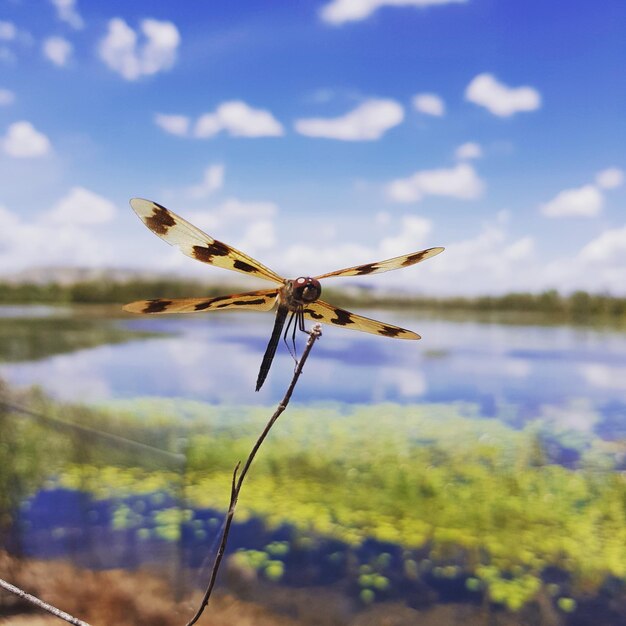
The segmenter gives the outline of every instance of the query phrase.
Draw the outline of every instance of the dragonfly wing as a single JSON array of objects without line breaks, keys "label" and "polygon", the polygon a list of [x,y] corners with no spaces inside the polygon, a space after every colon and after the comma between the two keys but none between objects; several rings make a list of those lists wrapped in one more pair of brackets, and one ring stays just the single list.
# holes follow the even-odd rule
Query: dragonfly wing
[{"label": "dragonfly wing", "polygon": [[434,247],[425,250],[403,255],[386,260],[347,268],[331,272],[315,277],[318,280],[329,277],[338,276],[359,276],[385,272],[410,266],[437,255],[443,251],[444,247]]},{"label": "dragonfly wing", "polygon": [[339,308],[321,300],[318,300],[310,304],[306,304],[303,310],[305,317],[315,321],[393,338],[408,339],[416,340],[422,338],[418,334],[412,331],[361,316]]},{"label": "dragonfly wing", "polygon": [[213,238],[182,218],[159,204],[145,199],[133,198],[130,202],[132,208],[149,229],[168,243],[178,248],[186,255],[199,261],[227,269],[237,271],[281,284],[285,281],[279,275],[244,253],[228,245]]},{"label": "dragonfly wing", "polygon": [[173,313],[188,313],[229,309],[245,309],[261,311],[269,311],[274,307],[278,294],[278,290],[272,289],[208,298],[160,299],[136,301],[124,306],[125,311],[133,313],[151,314],[160,313],[166,314]]}]

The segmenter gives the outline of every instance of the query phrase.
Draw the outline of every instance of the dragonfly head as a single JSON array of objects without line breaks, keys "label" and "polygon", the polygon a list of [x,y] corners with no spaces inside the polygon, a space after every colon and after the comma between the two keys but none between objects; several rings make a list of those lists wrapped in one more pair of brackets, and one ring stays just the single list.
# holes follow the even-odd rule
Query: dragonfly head
[{"label": "dragonfly head", "polygon": [[310,277],[300,277],[292,281],[293,296],[298,300],[304,303],[310,303],[315,301],[321,296],[321,286],[319,281]]}]

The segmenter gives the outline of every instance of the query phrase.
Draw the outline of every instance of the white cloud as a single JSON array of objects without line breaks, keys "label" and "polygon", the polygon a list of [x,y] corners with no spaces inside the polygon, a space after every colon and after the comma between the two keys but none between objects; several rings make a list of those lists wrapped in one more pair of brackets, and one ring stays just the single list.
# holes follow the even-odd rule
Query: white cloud
[{"label": "white cloud", "polygon": [[0,106],[6,106],[12,104],[15,100],[15,94],[11,90],[0,88]]},{"label": "white cloud", "polygon": [[176,59],[177,50],[181,40],[178,29],[172,22],[149,19],[142,20],[141,27],[145,40],[142,44],[138,44],[138,35],[122,18],[114,18],[109,21],[107,34],[101,41],[99,45],[99,54],[101,58],[110,68],[118,73],[127,80],[136,80],[142,76],[152,75],[171,68]]},{"label": "white cloud", "polygon": [[0,41],[11,41],[16,39],[18,32],[16,27],[12,22],[4,21],[0,21]]},{"label": "white cloud", "polygon": [[319,137],[350,141],[376,140],[380,138],[386,131],[402,122],[404,115],[403,107],[395,101],[387,99],[373,99],[366,101],[350,112],[342,116],[328,119],[320,118],[302,119],[295,122],[295,129],[301,134],[312,137]]},{"label": "white cloud", "polygon": [[278,208],[275,203],[267,201],[243,201],[236,198],[229,198],[216,208],[216,213],[224,217],[232,220],[253,219],[268,219],[276,216],[278,212]]},{"label": "white cloud", "polygon": [[[197,138],[209,138],[223,131],[233,136],[248,137],[280,136],[284,134],[283,127],[273,116],[269,111],[253,108],[241,101],[228,101],[219,105],[215,112],[202,115],[196,121],[193,130],[193,136]],[[179,136],[189,136],[190,132],[191,121],[188,116],[155,114],[155,123],[166,132]]]},{"label": "white cloud", "polygon": [[412,102],[415,109],[420,112],[429,115],[442,117],[445,113],[445,103],[438,95],[430,93],[421,93],[423,94],[418,94],[413,97]]},{"label": "white cloud", "polygon": [[[109,199],[83,187],[76,187],[69,190],[53,205],[28,218],[0,207],[0,221],[4,227],[0,229],[0,274],[10,274],[27,268],[59,266],[65,267],[116,268],[136,267],[153,271],[182,271],[191,276],[200,276],[206,272],[206,267],[188,260],[175,249],[166,250],[152,245],[152,240],[146,237],[140,240],[125,228],[120,231],[118,221],[128,220],[129,229],[135,225],[131,212],[125,210],[119,218],[116,206]],[[249,202],[231,198],[213,207],[194,213],[182,213],[190,222],[223,240],[234,244],[249,253],[265,250],[275,245],[274,222],[279,208],[272,202]]]},{"label": "white cloud", "polygon": [[469,294],[502,293],[527,290],[536,291],[545,288],[545,284],[540,284],[541,271],[534,252],[535,243],[533,237],[511,238],[506,225],[497,217],[493,222],[484,224],[479,232],[465,239],[445,243],[435,240],[433,246],[442,243],[446,246],[445,252],[420,267],[420,281],[427,292],[447,294]]},{"label": "white cloud", "polygon": [[84,26],[84,22],[82,18],[79,14],[76,8],[76,0],[50,0],[56,9],[58,18],[76,29],[82,29]]},{"label": "white cloud", "polygon": [[[609,263],[626,267],[626,226],[619,228],[606,230],[597,237],[584,246],[580,253],[580,258],[583,262],[592,263]],[[626,272],[625,274],[625,285],[626,283]]]},{"label": "white cloud", "polygon": [[598,173],[595,178],[595,181],[598,186],[603,189],[613,189],[622,185],[624,181],[624,172],[620,169],[616,167],[610,167]]},{"label": "white cloud", "polygon": [[197,120],[194,130],[194,136],[200,138],[210,138],[223,130],[233,136],[248,137],[281,136],[285,133],[282,126],[268,110],[254,109],[244,102],[240,101],[228,101],[219,105],[214,113],[206,113]]},{"label": "white cloud", "polygon": [[207,197],[222,187],[224,179],[224,166],[221,164],[215,164],[209,166],[205,169],[201,183],[188,188],[187,193],[190,197],[198,199]]},{"label": "white cloud", "polygon": [[34,40],[31,34],[27,31],[18,29],[15,24],[9,21],[0,20],[0,62],[11,65],[15,63],[17,59],[17,51],[31,46]]},{"label": "white cloud", "polygon": [[600,214],[604,206],[605,196],[602,190],[609,190],[614,189],[622,185],[624,181],[624,174],[622,170],[616,167],[611,167],[597,173],[595,177],[595,184],[587,184],[577,188],[567,189],[560,192],[551,200],[540,207],[542,214],[548,217],[594,217]]},{"label": "white cloud", "polygon": [[[439,232],[436,222],[417,215],[392,215],[384,219],[384,234],[375,235],[376,242],[367,245],[356,233],[353,237],[345,236],[349,229],[338,225],[340,236],[330,240],[307,237],[307,228],[298,228],[275,219],[273,204],[265,203],[271,214],[263,216],[263,203],[244,203],[245,217],[240,217],[224,203],[215,208],[184,217],[218,238],[250,253],[272,268],[289,276],[296,272],[303,275],[310,275],[394,257],[404,253],[438,245],[447,246],[444,253],[416,267],[379,276],[353,278],[351,282],[383,288],[444,295],[498,293],[514,291],[538,291],[555,286],[559,288],[582,287],[585,280],[592,282],[598,271],[603,278],[610,276],[604,272],[605,265],[596,265],[590,269],[590,264],[577,261],[575,271],[571,270],[572,259],[569,255],[562,266],[545,272],[546,260],[536,253],[537,244],[533,237],[513,234],[511,225],[499,214],[465,238],[456,240]],[[197,264],[189,264],[178,254],[170,259],[171,266],[192,274]],[[275,246],[274,228],[280,229],[281,247]],[[616,277],[604,284],[618,285]],[[236,209],[240,201],[228,202]]]},{"label": "white cloud", "polygon": [[507,117],[519,112],[537,110],[541,105],[541,97],[538,91],[532,87],[526,86],[512,88],[500,82],[491,74],[484,73],[477,76],[470,82],[465,91],[465,99],[486,108],[495,115],[502,117]]},{"label": "white cloud", "polygon": [[426,246],[427,238],[430,234],[432,230],[432,224],[431,220],[417,216],[408,216],[402,217],[400,234],[394,236],[383,238],[379,246],[381,255],[389,258],[418,249],[419,247]]},{"label": "white cloud", "polygon": [[387,186],[387,193],[390,199],[395,202],[408,203],[418,202],[426,195],[433,195],[453,197],[461,199],[472,199],[481,195],[484,187],[483,181],[479,178],[471,165],[463,163],[449,169],[422,170],[405,179],[396,179]]},{"label": "white cloud", "polygon": [[189,117],[182,115],[169,115],[156,113],[154,117],[155,124],[166,132],[174,135],[183,137],[189,135],[190,121]]},{"label": "white cloud", "polygon": [[[314,275],[327,271],[332,271],[339,268],[391,258],[432,245],[432,221],[413,215],[405,215],[399,218],[395,217],[383,218],[385,229],[389,234],[379,240],[377,244],[370,246],[349,240],[345,234],[338,239],[326,241],[318,238],[313,242],[306,234],[306,229],[301,229],[299,239],[295,233],[285,242],[286,246],[273,256],[265,256],[269,267],[284,268],[289,276],[294,269],[304,275]],[[402,272],[389,272],[378,285],[406,286],[407,275]],[[374,285],[378,277],[367,277],[367,281]],[[360,283],[361,279],[357,278],[352,280]]]},{"label": "white cloud", "polygon": [[514,242],[505,249],[503,254],[506,259],[513,261],[521,261],[529,257],[534,251],[534,240],[531,236],[526,236]]},{"label": "white cloud", "polygon": [[44,55],[54,64],[60,67],[65,66],[71,56],[73,48],[72,44],[63,37],[48,37],[43,43],[42,47]]},{"label": "white cloud", "polygon": [[626,296],[626,225],[619,228],[606,230],[593,238],[575,255],[568,255],[549,262],[544,261],[535,279],[539,283],[532,288],[536,290],[543,288],[557,288],[565,293],[577,290],[585,290],[596,293],[611,293]]},{"label": "white cloud", "polygon": [[310,242],[304,237],[287,246],[286,250],[275,257],[265,257],[270,267],[298,268],[304,272],[310,271],[312,275],[358,264],[382,260],[420,249],[444,244],[446,251],[414,268],[387,273],[382,277],[355,278],[352,282],[387,288],[443,295],[498,293],[546,288],[544,284],[538,284],[542,265],[536,257],[534,239],[530,237],[512,237],[499,217],[466,238],[456,241],[442,240],[435,223],[413,214],[400,217],[392,217],[386,228],[390,234],[380,238],[377,244],[368,246],[352,242],[344,237],[339,241],[327,242]]},{"label": "white cloud", "polygon": [[147,38],[147,42],[143,50],[143,72],[147,74],[153,74],[163,69],[167,69],[173,65],[176,55],[176,51],[180,43],[180,35],[176,26],[171,22],[163,21],[159,21],[152,19],[146,19],[142,21],[141,27],[144,33]]},{"label": "white cloud", "polygon": [[566,217],[570,216],[591,217],[597,216],[601,212],[604,202],[604,196],[598,188],[593,185],[588,184],[578,188],[568,189],[564,190],[559,193],[551,200],[541,206],[541,211],[544,216],[549,217]]},{"label": "white cloud", "polygon": [[479,143],[472,142],[467,142],[457,147],[455,151],[455,157],[459,160],[466,160],[478,158],[482,157],[482,149]]},{"label": "white cloud", "polygon": [[271,220],[257,220],[247,225],[243,238],[238,240],[237,245],[243,250],[252,254],[256,254],[261,251],[267,250],[273,248],[276,244],[276,238],[274,224]]},{"label": "white cloud", "polygon": [[97,194],[82,187],[73,187],[65,196],[58,201],[46,215],[46,219],[56,223],[79,225],[87,225],[100,224],[111,221],[116,213],[116,207],[111,201]]},{"label": "white cloud", "polygon": [[[7,240],[9,239],[9,233],[19,224],[20,220],[19,216],[11,212],[1,205],[0,206],[0,221],[3,225],[3,227],[0,231],[0,241]],[[2,250],[1,246],[0,250]]]},{"label": "white cloud", "polygon": [[284,267],[289,272],[295,270],[301,273],[300,275],[316,275],[326,271],[332,271],[342,267],[346,267],[375,260],[369,247],[358,243],[346,242],[336,242],[325,247],[318,242],[315,246],[307,240],[295,242],[290,244],[283,250],[275,263],[268,259],[269,267]]},{"label": "white cloud", "polygon": [[320,11],[321,18],[330,24],[337,25],[352,21],[358,21],[366,19],[380,8],[385,6],[394,7],[402,7],[406,6],[423,7],[465,2],[468,0],[330,0],[332,1],[322,7]]},{"label": "white cloud", "polygon": [[104,238],[95,230],[101,228],[99,224],[91,228],[68,222],[56,222],[52,224],[49,218],[49,213],[43,213],[33,219],[28,221],[0,206],[0,221],[7,227],[0,229],[0,272],[6,274],[34,267],[69,266],[92,267],[113,266],[119,254],[113,251],[114,241]]},{"label": "white cloud", "polygon": [[391,216],[389,212],[383,211],[379,211],[375,216],[375,223],[379,226],[384,227],[391,222]]},{"label": "white cloud", "polygon": [[232,197],[209,209],[189,213],[187,217],[191,223],[210,233],[214,233],[221,229],[225,229],[230,224],[239,224],[261,220],[271,220],[278,214],[278,208],[275,203],[267,201],[245,201]]},{"label": "white cloud", "polygon": [[481,276],[485,284],[484,273],[493,271],[492,265],[494,261],[494,257],[498,257],[497,264],[503,265],[502,260],[507,257],[502,254],[507,242],[506,234],[502,226],[487,223],[478,234],[467,239],[448,243],[445,252],[437,261],[437,273],[445,275],[448,279],[456,277],[456,281],[461,276],[467,276],[474,272],[476,277]]},{"label": "white cloud", "polygon": [[36,130],[30,122],[26,121],[19,121],[10,125],[4,138],[2,138],[1,143],[4,150],[8,155],[17,158],[27,158],[44,156],[51,151],[51,145],[47,136]]}]

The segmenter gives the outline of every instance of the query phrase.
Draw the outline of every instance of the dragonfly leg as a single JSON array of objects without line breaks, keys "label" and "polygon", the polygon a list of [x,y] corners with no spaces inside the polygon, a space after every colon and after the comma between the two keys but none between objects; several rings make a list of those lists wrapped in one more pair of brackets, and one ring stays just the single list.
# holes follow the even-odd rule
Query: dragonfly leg
[{"label": "dragonfly leg", "polygon": [[300,331],[310,335],[310,331],[305,328],[305,321],[303,308],[300,308],[297,313],[298,319],[298,328]]},{"label": "dragonfly leg", "polygon": [[[290,316],[283,335],[283,340],[290,354],[296,363],[298,362],[297,357],[295,341],[295,335],[297,328],[297,324],[294,318],[298,313],[294,312]],[[293,324],[293,328],[291,340],[291,345],[287,338],[290,329]]]},{"label": "dragonfly leg", "polygon": [[[286,325],[283,336],[283,340],[296,364],[298,364],[296,339],[297,331],[300,331],[310,335],[310,332],[305,327],[304,313],[301,307],[298,311],[293,311]],[[291,329],[291,336],[289,341],[288,339],[288,334]]]}]

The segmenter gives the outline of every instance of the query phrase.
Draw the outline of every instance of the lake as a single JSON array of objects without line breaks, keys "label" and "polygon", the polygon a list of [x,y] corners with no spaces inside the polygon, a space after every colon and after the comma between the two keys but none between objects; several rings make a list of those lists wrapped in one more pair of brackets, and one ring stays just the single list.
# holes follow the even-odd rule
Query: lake
[{"label": "lake", "polygon": [[[422,341],[402,341],[326,326],[313,350],[293,399],[296,403],[335,402],[351,404],[394,403],[472,403],[483,416],[502,416],[515,425],[536,417],[546,418],[580,431],[594,430],[606,439],[626,434],[626,333],[606,328],[482,322],[436,319],[428,315],[371,310],[363,314],[420,332]],[[269,405],[278,402],[291,379],[295,362],[282,342],[264,388],[258,393],[253,392],[256,376],[272,326],[271,314],[230,313],[206,315],[137,317],[120,315],[117,307],[85,309],[33,307],[0,307],[0,330],[4,358],[0,366],[0,376],[13,385],[38,385],[58,399],[94,403],[148,396],[194,399],[216,404]],[[307,337],[297,338],[300,351]]]},{"label": "lake", "polygon": [[[312,351],[288,412],[266,443],[252,473],[255,487],[246,491],[239,506],[249,511],[235,520],[228,552],[254,568],[259,578],[288,587],[327,588],[361,607],[373,602],[401,601],[411,606],[452,602],[483,606],[483,593],[513,611],[533,599],[537,584],[553,595],[553,604],[576,625],[587,613],[595,624],[616,624],[625,614],[609,607],[622,601],[623,592],[610,581],[623,579],[623,543],[616,539],[626,526],[616,502],[622,501],[625,458],[620,440],[626,436],[626,333],[612,328],[554,325],[468,316],[369,310],[362,314],[420,332],[422,341],[400,341],[327,326]],[[54,398],[106,407],[113,415],[130,409],[136,420],[157,419],[142,432],[127,423],[129,437],[175,451],[188,444],[186,461],[170,453],[121,446],[93,428],[111,428],[97,421],[76,432],[57,421],[74,419],[63,407],[52,421],[36,418],[7,422],[7,450],[15,454],[4,466],[8,485],[23,483],[10,478],[12,470],[40,472],[36,488],[21,500],[14,527],[13,552],[41,559],[62,559],[93,569],[152,567],[167,572],[186,592],[204,582],[207,552],[215,548],[233,463],[249,446],[269,408],[281,399],[294,371],[294,360],[282,343],[263,390],[254,392],[257,373],[273,322],[271,315],[236,313],[177,316],[126,316],[113,306],[59,307],[0,307],[0,377],[14,387],[37,385]],[[265,602],[267,587],[260,586],[259,602]],[[476,545],[482,554],[478,567],[473,556]],[[592,591],[578,593],[592,579]],[[31,459],[20,458],[21,444]],[[159,422],[161,412],[173,421]],[[594,544],[591,561],[586,546]],[[180,568],[190,573],[183,581]]]}]

